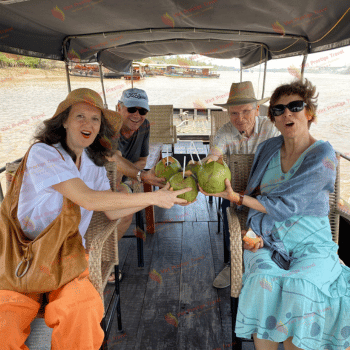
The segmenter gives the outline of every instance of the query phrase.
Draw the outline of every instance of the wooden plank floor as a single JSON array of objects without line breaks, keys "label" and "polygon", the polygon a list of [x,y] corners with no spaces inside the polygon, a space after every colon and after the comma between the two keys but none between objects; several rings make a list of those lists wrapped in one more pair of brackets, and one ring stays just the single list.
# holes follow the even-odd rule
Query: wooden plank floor
[{"label": "wooden plank floor", "polygon": [[[137,268],[137,260],[136,239],[122,239],[120,243],[120,268],[125,274],[121,286],[121,301],[123,333],[117,333],[117,322],[115,318],[108,344],[110,350],[187,350],[198,349],[202,350],[231,349],[231,335],[230,294],[229,288],[218,290],[212,286],[213,280],[223,267],[223,233],[217,234],[216,199],[213,204],[208,203],[208,198],[199,193],[197,202],[187,207],[175,206],[171,210],[156,209],[156,231],[154,235],[147,234],[144,244],[144,252],[145,264],[143,268]],[[245,343],[242,349],[254,349],[253,343]],[[107,296],[111,294],[111,286],[107,286],[105,292]],[[133,234],[134,223],[126,234]],[[281,344],[279,349],[284,349]]]}]

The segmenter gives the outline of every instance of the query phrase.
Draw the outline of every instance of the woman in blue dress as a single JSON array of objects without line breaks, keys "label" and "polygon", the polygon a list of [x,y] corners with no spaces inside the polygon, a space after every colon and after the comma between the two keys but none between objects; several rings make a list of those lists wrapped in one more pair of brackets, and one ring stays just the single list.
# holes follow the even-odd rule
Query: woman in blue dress
[{"label": "woman in blue dress", "polygon": [[[279,342],[284,342],[285,349],[325,350],[350,349],[350,268],[341,264],[337,255],[338,245],[332,241],[331,231],[328,217],[329,209],[329,193],[334,191],[337,161],[332,146],[327,142],[315,140],[309,132],[310,125],[316,118],[317,99],[314,86],[306,80],[305,83],[298,81],[276,88],[270,100],[269,117],[281,133],[281,136],[270,139],[259,145],[254,161],[245,195],[233,192],[230,183],[226,178],[226,190],[218,195],[239,204],[250,207],[247,224],[258,236],[261,241],[253,247],[245,243],[243,286],[240,296],[235,330],[238,337],[250,339],[253,334],[256,350],[276,350]],[[259,195],[252,197],[255,190],[259,188]]]}]

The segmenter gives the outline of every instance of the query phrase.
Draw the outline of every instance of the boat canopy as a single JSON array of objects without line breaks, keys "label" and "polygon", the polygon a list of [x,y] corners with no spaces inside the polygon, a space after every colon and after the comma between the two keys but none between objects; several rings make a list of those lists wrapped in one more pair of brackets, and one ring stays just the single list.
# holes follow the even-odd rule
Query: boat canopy
[{"label": "boat canopy", "polygon": [[248,68],[269,60],[328,50],[348,45],[350,40],[350,0],[219,0],[152,0],[148,1],[132,0],[58,0],[54,2],[38,0],[0,0],[0,51],[16,54],[58,60],[68,60],[85,63],[92,62],[100,62],[106,67],[115,71],[124,71],[129,69],[132,61],[147,57],[178,54],[203,55],[212,58],[240,58],[243,68]]}]

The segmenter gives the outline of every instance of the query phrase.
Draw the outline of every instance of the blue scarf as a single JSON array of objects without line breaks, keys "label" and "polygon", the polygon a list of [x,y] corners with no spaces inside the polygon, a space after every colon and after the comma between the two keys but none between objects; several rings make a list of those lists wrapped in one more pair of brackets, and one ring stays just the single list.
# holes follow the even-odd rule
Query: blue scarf
[{"label": "blue scarf", "polygon": [[[282,241],[275,237],[272,233],[275,222],[281,222],[286,220],[294,215],[313,216],[320,217],[328,215],[329,211],[329,193],[334,191],[337,161],[334,150],[328,142],[324,142],[307,151],[302,162],[290,179],[267,194],[262,193],[255,198],[265,207],[267,214],[261,212],[250,208],[247,221],[247,227],[251,227],[254,232],[263,238],[264,245],[282,255],[285,260],[292,262],[295,258],[289,256]],[[279,136],[270,139],[260,144],[256,152],[247,187],[245,194],[250,195],[260,188],[261,181],[270,161],[276,153],[281,147],[284,141],[283,136]],[[294,171],[293,167],[290,171]]]}]

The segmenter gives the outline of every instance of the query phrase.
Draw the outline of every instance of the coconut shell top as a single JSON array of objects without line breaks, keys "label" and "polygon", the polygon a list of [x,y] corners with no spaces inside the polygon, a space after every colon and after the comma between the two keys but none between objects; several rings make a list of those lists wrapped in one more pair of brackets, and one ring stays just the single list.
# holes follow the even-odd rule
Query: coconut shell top
[{"label": "coconut shell top", "polygon": [[192,189],[193,190],[177,196],[180,198],[187,200],[189,202],[193,202],[196,198],[198,194],[197,184],[190,171],[186,171],[185,174],[185,178],[183,178],[183,176],[182,172],[179,172],[171,177],[169,181],[170,184],[174,191],[175,190],[179,190],[184,188],[191,187]]},{"label": "coconut shell top", "polygon": [[160,178],[163,177],[168,181],[175,174],[181,170],[181,166],[179,162],[174,158],[170,156],[162,159],[158,162],[155,168],[155,175]]},{"label": "coconut shell top", "polygon": [[186,167],[186,170],[191,170],[195,178],[198,179],[198,171],[200,167],[201,166],[199,162],[194,161],[190,160],[192,161],[189,161]]},{"label": "coconut shell top", "polygon": [[202,189],[206,192],[211,194],[223,192],[226,189],[225,180],[227,177],[231,182],[231,172],[229,168],[222,158],[219,158],[218,162],[210,159],[204,164],[200,168],[198,172],[198,182]]}]

